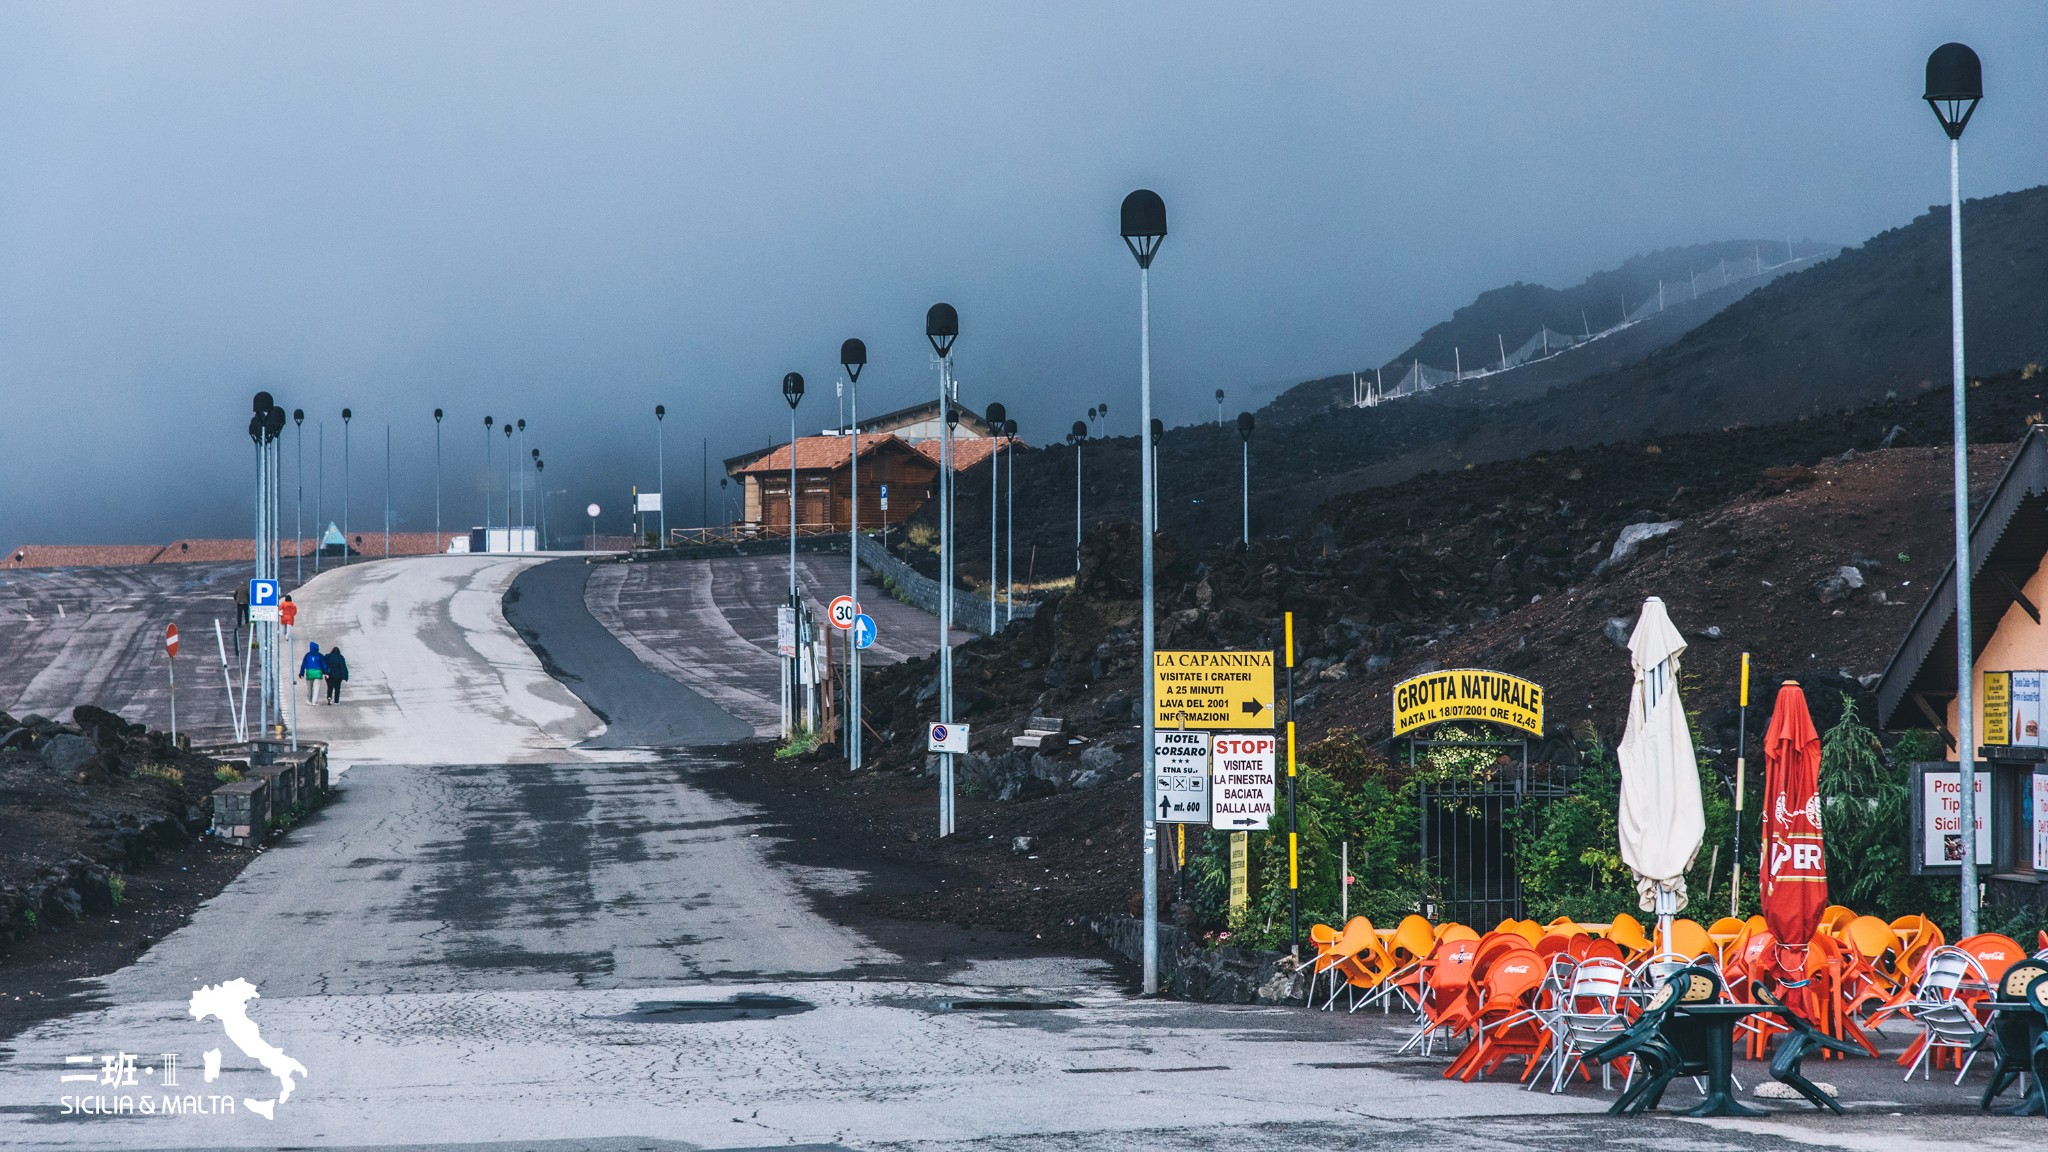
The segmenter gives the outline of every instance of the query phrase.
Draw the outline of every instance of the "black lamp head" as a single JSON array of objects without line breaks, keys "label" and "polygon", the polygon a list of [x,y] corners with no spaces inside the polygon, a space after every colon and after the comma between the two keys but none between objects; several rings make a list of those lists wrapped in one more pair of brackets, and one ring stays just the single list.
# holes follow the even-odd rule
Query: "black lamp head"
[{"label": "black lamp head", "polygon": [[791,372],[786,374],[782,381],[781,390],[782,394],[792,411],[796,409],[804,395],[805,387],[803,378],[799,373]]},{"label": "black lamp head", "polygon": [[265,431],[269,439],[275,440],[281,433],[287,421],[287,413],[280,407],[272,407],[263,414],[262,419]]},{"label": "black lamp head", "polygon": [[303,425],[304,415],[303,409],[293,409],[292,418],[295,426]]},{"label": "black lamp head", "polygon": [[1091,406],[1087,411],[1087,418],[1091,421],[1097,417],[1097,409]]},{"label": "black lamp head", "polygon": [[657,404],[654,411],[657,421],[661,421],[665,416],[665,405]]},{"label": "black lamp head", "polygon": [[1923,97],[1934,111],[1950,139],[1959,139],[1983,93],[1981,60],[1974,51],[1962,43],[1950,42],[1939,47],[1929,57],[1926,64],[1926,89]]},{"label": "black lamp head", "polygon": [[1150,189],[1138,189],[1127,195],[1121,206],[1121,235],[1142,268],[1148,268],[1167,232],[1166,211],[1162,199]]},{"label": "black lamp head", "polygon": [[960,410],[957,404],[948,401],[945,410],[945,421],[949,429],[958,425],[960,418]]},{"label": "black lamp head", "polygon": [[1077,441],[1084,440],[1087,436],[1088,432],[1088,428],[1086,423],[1082,421],[1075,421],[1070,431],[1070,436]]},{"label": "black lamp head", "polygon": [[540,457],[539,449],[536,447],[531,450],[530,454],[532,459],[533,459],[537,462]]},{"label": "black lamp head", "polygon": [[1006,438],[1015,439],[1018,432],[1018,426],[1017,421],[1013,418],[1007,418],[1003,424],[1002,433]]},{"label": "black lamp head", "polygon": [[986,407],[984,417],[992,432],[1000,433],[1000,429],[1007,417],[1006,407],[1001,402],[992,402]]},{"label": "black lamp head", "polygon": [[523,432],[526,426],[526,423],[523,418],[519,418],[516,423],[517,429],[522,432]]},{"label": "black lamp head", "polygon": [[[867,353],[864,342],[858,338],[849,338],[842,342],[840,353],[840,361],[851,381],[857,383],[858,377],[866,363]],[[957,331],[957,316],[955,323]]]},{"label": "black lamp head", "polygon": [[1102,418],[1106,419],[1108,411],[1108,405],[1104,402],[1098,404],[1096,408],[1097,414]]},{"label": "black lamp head", "polygon": [[535,467],[538,472],[544,472],[545,462],[537,458],[535,459]]},{"label": "black lamp head", "polygon": [[1219,403],[1225,399],[1225,394],[1224,390],[1219,388],[1215,392],[1215,398]]},{"label": "black lamp head", "polygon": [[949,304],[941,302],[933,305],[927,312],[927,335],[937,355],[943,358],[948,356],[959,331],[957,311]]},{"label": "black lamp head", "polygon": [[513,426],[510,422],[500,425],[505,436],[509,441],[513,434],[514,430]]},{"label": "black lamp head", "polygon": [[1150,433],[1152,446],[1158,446],[1163,435],[1163,422],[1158,418],[1153,418],[1150,423]]},{"label": "black lamp head", "polygon": [[259,415],[268,411],[275,404],[272,394],[267,391],[258,391],[253,398],[253,412]]},{"label": "black lamp head", "polygon": [[1254,429],[1254,418],[1251,412],[1241,412],[1237,418],[1237,427],[1241,437],[1244,441],[1248,442]]},{"label": "black lamp head", "polygon": [[493,427],[494,423],[494,417],[487,415],[483,419],[483,423],[487,430]]},{"label": "black lamp head", "polygon": [[262,441],[263,429],[262,416],[259,414],[251,416],[248,427],[248,432],[252,442],[260,445]]},{"label": "black lamp head", "polygon": [[345,407],[342,411],[342,418],[345,424],[352,419],[352,410]]},{"label": "black lamp head", "polygon": [[444,413],[442,409],[436,408],[433,413],[433,417],[438,425],[443,419]]}]

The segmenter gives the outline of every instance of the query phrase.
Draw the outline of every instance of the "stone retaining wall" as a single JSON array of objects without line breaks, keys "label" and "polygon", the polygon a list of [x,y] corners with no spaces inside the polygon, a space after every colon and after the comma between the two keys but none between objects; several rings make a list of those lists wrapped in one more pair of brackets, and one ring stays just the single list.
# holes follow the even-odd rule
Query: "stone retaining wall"
[{"label": "stone retaining wall", "polygon": [[[942,592],[939,584],[889,553],[878,540],[863,536],[859,540],[861,562],[873,571],[888,589],[900,599],[936,616],[939,611]],[[989,633],[990,599],[958,588],[953,590],[953,623],[957,627],[983,634]],[[1027,619],[1036,613],[1037,603],[1018,603],[1010,613],[1017,619]],[[999,630],[1003,625],[1004,607],[999,604],[995,607]]]},{"label": "stone retaining wall", "polygon": [[[1287,952],[1220,947],[1207,949],[1191,941],[1185,929],[1162,922],[1158,930],[1159,979],[1162,991],[1180,999],[1216,1003],[1304,1004],[1307,1000],[1307,968],[1298,969]],[[1142,963],[1143,922],[1134,916],[1101,916],[1090,921],[1090,930],[1115,952],[1134,963]]]}]

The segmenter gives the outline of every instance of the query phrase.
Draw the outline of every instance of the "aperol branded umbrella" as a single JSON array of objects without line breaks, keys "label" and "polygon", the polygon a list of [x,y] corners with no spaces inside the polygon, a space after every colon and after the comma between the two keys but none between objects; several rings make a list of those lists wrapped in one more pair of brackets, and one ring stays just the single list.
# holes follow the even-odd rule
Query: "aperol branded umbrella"
[{"label": "aperol branded umbrella", "polygon": [[1821,747],[1805,698],[1796,680],[1782,684],[1765,737],[1766,774],[1762,831],[1762,860],[1759,876],[1763,913],[1773,937],[1783,945],[1805,945],[1812,937],[1827,903],[1827,882],[1818,780]]},{"label": "aperol branded umbrella", "polygon": [[1688,645],[1671,621],[1661,598],[1647,598],[1629,644],[1634,675],[1627,725],[1616,754],[1621,777],[1617,822],[1620,853],[1635,875],[1641,909],[1657,912],[1668,937],[1668,921],[1688,903],[1684,875],[1696,856],[1704,835],[1704,816],[1695,752],[1677,688],[1681,657]]}]

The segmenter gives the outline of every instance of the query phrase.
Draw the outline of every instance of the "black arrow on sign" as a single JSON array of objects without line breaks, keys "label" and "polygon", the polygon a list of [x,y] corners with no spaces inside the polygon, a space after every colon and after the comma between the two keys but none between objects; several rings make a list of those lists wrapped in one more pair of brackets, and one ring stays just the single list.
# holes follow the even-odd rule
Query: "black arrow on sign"
[{"label": "black arrow on sign", "polygon": [[1265,710],[1265,705],[1254,699],[1244,701],[1241,706],[1243,712],[1256,716],[1260,713]]},{"label": "black arrow on sign", "polygon": [[1160,800],[1160,816],[1162,819],[1171,814],[1172,808],[1171,796],[1162,796]]},{"label": "black arrow on sign", "polygon": [[1233,826],[1239,826],[1248,827],[1256,825],[1258,822],[1254,819],[1247,817],[1241,817],[1233,821]]}]

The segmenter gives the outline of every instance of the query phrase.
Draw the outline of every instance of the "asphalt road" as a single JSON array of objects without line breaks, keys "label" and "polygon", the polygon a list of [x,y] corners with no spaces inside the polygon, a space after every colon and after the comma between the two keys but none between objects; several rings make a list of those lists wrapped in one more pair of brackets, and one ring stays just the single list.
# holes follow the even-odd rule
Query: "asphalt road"
[{"label": "asphalt road", "polygon": [[[1399,1018],[1133,1000],[1118,973],[1091,959],[892,950],[819,912],[862,874],[791,866],[775,847],[804,833],[694,783],[721,764],[706,751],[602,753],[578,747],[601,723],[516,637],[499,609],[525,559],[458,557],[364,565],[323,584],[305,621],[363,649],[365,690],[356,702],[313,711],[345,771],[342,798],[264,853],[185,927],[103,982],[106,1005],[29,1029],[0,1051],[0,1146],[25,1149],[273,1147],[563,1149],[802,1147],[941,1150],[1316,1148],[1378,1144],[1417,1149],[1709,1149],[2037,1147],[2041,1123],[1965,1112],[1962,1092],[1940,1091],[1948,1111],[1908,1110],[1882,1066],[1845,1093],[1856,1113],[1842,1120],[1793,1109],[1756,1122],[1614,1121],[1597,1114],[1612,1097],[1582,1085],[1558,1098],[1505,1082],[1445,1082],[1440,1057],[1398,1057]],[[190,1015],[191,992],[240,977],[258,988],[248,1019],[306,1073],[268,1120],[248,1105],[277,1096],[279,1082],[215,1022]],[[78,1114],[66,1100],[151,1101],[150,1113]],[[598,709],[616,711],[602,676],[584,683]],[[176,1091],[162,1090],[163,1053],[178,1053]],[[203,1079],[207,1050],[222,1050],[219,1079]],[[543,612],[539,632],[583,625]],[[135,1083],[122,1082],[121,1053],[136,1056]],[[203,1110],[163,1113],[166,1094]]]},{"label": "asphalt road", "polygon": [[595,565],[580,559],[561,559],[530,567],[516,578],[504,599],[504,615],[554,675],[607,724],[604,732],[580,745],[590,749],[662,748],[725,744],[754,736],[754,725],[740,720],[698,692],[643,662],[592,615],[586,603],[585,586],[596,570],[625,565]]}]

